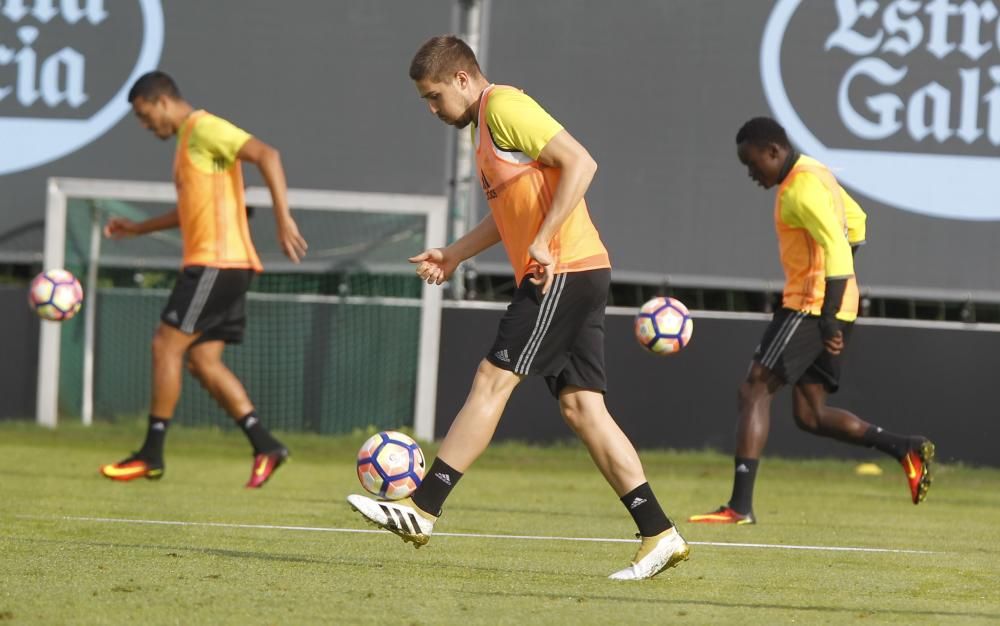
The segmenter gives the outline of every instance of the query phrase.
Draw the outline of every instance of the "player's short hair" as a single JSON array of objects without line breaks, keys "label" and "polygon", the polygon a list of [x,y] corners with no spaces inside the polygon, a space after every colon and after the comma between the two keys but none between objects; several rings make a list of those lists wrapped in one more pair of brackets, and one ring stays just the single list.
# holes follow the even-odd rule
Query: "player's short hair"
[{"label": "player's short hair", "polygon": [[414,56],[410,66],[409,73],[410,78],[415,81],[429,78],[435,82],[441,82],[458,71],[465,71],[472,76],[479,76],[482,72],[474,52],[462,39],[453,35],[444,35],[431,38],[422,45]]},{"label": "player's short hair", "polygon": [[128,94],[128,102],[132,104],[137,97],[150,102],[157,99],[161,96],[166,96],[174,100],[181,100],[181,93],[174,80],[167,74],[159,70],[155,70],[142,75],[133,84]]},{"label": "player's short hair", "polygon": [[773,143],[789,149],[790,145],[785,129],[775,120],[769,117],[760,116],[750,119],[740,128],[736,136],[736,144],[748,143],[760,147]]}]

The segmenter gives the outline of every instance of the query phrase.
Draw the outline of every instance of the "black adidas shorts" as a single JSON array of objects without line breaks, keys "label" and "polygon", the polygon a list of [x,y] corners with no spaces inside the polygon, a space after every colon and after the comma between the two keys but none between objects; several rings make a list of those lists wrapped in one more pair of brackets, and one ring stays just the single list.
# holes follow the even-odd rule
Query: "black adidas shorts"
[{"label": "black adidas shorts", "polygon": [[[801,383],[806,384],[814,383],[823,384],[829,393],[835,393],[839,388],[842,355],[830,354],[825,348],[819,328],[819,316],[783,308],[776,311],[754,355],[754,359],[789,384]],[[841,323],[846,348],[853,324]]]},{"label": "black adidas shorts", "polygon": [[565,386],[574,386],[604,393],[607,387],[604,359],[604,317],[610,278],[609,268],[556,274],[548,293],[543,298],[540,288],[525,278],[515,292],[512,301],[500,322],[495,342],[486,359],[497,367],[520,374],[543,376],[555,397]]},{"label": "black adidas shorts", "polygon": [[195,343],[219,340],[229,343],[241,343],[246,323],[245,312],[246,293],[254,274],[252,269],[225,269],[201,266],[187,266],[182,269],[160,318],[162,322],[189,334],[202,333]]}]

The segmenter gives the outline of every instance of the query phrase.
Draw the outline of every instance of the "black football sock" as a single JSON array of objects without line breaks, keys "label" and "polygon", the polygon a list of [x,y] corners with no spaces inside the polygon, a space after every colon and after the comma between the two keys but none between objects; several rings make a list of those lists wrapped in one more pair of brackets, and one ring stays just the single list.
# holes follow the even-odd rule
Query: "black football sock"
[{"label": "black football sock", "polygon": [[753,492],[759,459],[754,459],[734,457],[734,481],[732,494],[728,506],[741,515],[746,515],[752,513]]},{"label": "black football sock", "polygon": [[872,425],[865,433],[862,439],[862,444],[868,447],[877,449],[901,461],[908,451],[920,443],[921,439],[895,434],[884,430],[880,427]]},{"label": "black football sock", "polygon": [[151,461],[162,463],[164,443],[167,429],[169,425],[170,419],[157,417],[150,415],[148,419],[148,426],[145,440],[137,455],[142,458]]},{"label": "black football sock", "polygon": [[256,454],[272,452],[284,447],[283,445],[271,435],[269,431],[262,425],[261,421],[256,415],[253,411],[236,421],[246,435],[252,446]]},{"label": "black football sock", "polygon": [[414,503],[422,510],[436,516],[440,516],[443,504],[463,474],[450,466],[440,458],[436,458],[418,488],[411,496]]},{"label": "black football sock", "polygon": [[656,498],[647,482],[640,485],[623,496],[620,499],[633,518],[639,530],[640,535],[644,537],[653,537],[673,527],[673,523],[666,515]]}]

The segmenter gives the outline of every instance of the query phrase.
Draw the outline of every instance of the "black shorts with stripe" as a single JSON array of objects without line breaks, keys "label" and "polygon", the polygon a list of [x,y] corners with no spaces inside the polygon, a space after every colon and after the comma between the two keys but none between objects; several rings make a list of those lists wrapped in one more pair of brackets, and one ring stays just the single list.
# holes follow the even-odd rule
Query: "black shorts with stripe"
[{"label": "black shorts with stripe", "polygon": [[[839,389],[842,351],[840,355],[833,355],[825,349],[819,326],[819,316],[783,308],[775,312],[754,355],[754,360],[778,376],[787,384],[812,383],[823,384],[828,392],[833,393]],[[841,323],[846,348],[853,324]]]},{"label": "black shorts with stripe", "polygon": [[246,294],[254,274],[252,269],[225,269],[201,266],[187,266],[182,269],[160,318],[162,322],[189,334],[201,333],[195,343],[219,340],[229,343],[241,343],[246,322],[245,310]]},{"label": "black shorts with stripe", "polygon": [[497,367],[523,375],[536,375],[544,377],[553,395],[557,396],[568,385],[605,393],[607,387],[604,358],[604,318],[610,279],[609,268],[556,274],[549,292],[542,297],[541,289],[525,278],[514,293],[512,301],[500,322],[495,342],[486,359]]}]

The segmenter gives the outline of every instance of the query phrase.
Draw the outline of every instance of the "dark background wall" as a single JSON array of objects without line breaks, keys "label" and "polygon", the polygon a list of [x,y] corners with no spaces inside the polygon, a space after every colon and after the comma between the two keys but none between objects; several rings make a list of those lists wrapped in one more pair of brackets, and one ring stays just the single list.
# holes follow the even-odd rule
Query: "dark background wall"
[{"label": "dark background wall", "polygon": [[39,321],[27,305],[27,290],[19,286],[0,285],[0,356],[0,418],[29,418],[35,415]]},{"label": "dark background wall", "polygon": [[[998,332],[864,324],[856,326],[845,360],[842,389],[831,402],[891,431],[926,435],[936,442],[941,459],[1000,466],[994,442],[1000,437],[1000,423],[990,401],[996,378],[983,364],[991,361],[1000,343]],[[639,448],[714,449],[731,452],[735,446],[736,391],[766,324],[766,319],[734,320],[696,316],[692,343],[680,354],[659,358],[643,351],[632,337],[632,315],[608,315],[606,351],[609,386],[607,405],[623,429]],[[448,308],[444,310],[436,433],[442,437],[464,401],[476,367],[491,345],[502,310]],[[515,392],[497,431],[497,439],[550,441],[574,437],[559,415],[558,406],[541,379],[529,378]],[[791,414],[791,396],[786,388],[775,399],[767,454],[798,457],[829,456],[869,459],[879,453],[812,436],[796,429]]]},{"label": "dark background wall", "polygon": [[[901,322],[895,326],[864,319],[855,329],[845,360],[843,387],[830,403],[849,409],[869,421],[896,432],[925,434],[936,441],[941,459],[1000,466],[994,443],[1000,436],[1000,423],[989,399],[996,384],[993,369],[982,365],[992,361],[1000,342],[996,327],[967,330],[939,325],[935,328]],[[632,337],[632,316],[615,311],[607,317],[608,406],[629,437],[641,448],[714,449],[730,452],[734,446],[736,392],[767,319],[719,319],[696,313],[694,339],[688,348],[673,357],[655,357],[640,349]],[[436,431],[442,437],[465,399],[476,365],[490,347],[502,310],[458,308],[451,304],[443,311]],[[25,304],[23,288],[0,287],[0,341],[6,358],[0,360],[0,417],[29,418],[34,415],[38,322]],[[557,404],[541,380],[529,377],[515,392],[497,431],[497,438],[546,442],[573,437],[559,416]],[[795,428],[790,412],[790,394],[784,389],[775,400],[767,453],[788,456],[829,456],[867,458],[877,453],[804,434]]]}]

